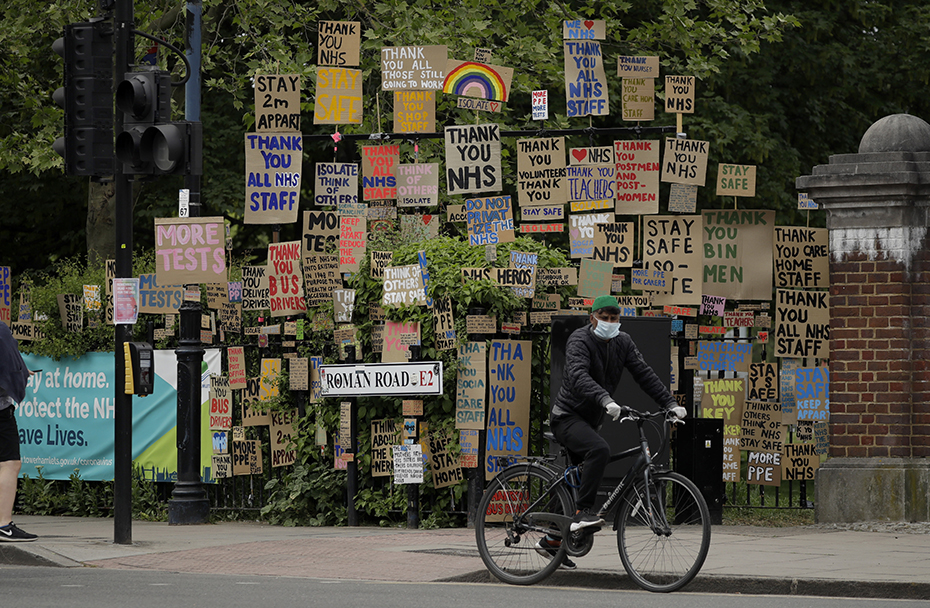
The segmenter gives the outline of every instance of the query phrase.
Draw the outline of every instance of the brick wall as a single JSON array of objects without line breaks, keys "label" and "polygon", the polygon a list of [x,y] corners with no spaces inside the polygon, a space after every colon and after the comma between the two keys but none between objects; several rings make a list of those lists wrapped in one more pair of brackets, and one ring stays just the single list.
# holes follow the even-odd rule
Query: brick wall
[{"label": "brick wall", "polygon": [[930,297],[930,258],[925,241],[919,251],[908,256],[899,251],[862,253],[858,251],[841,254],[841,259],[830,263],[831,298],[830,423],[830,455],[834,457],[930,457]]}]

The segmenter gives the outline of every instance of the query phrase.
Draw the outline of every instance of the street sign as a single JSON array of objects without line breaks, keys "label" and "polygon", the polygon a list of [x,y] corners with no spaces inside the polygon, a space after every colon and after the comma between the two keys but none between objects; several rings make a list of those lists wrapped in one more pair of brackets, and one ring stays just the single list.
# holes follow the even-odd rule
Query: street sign
[{"label": "street sign", "polygon": [[403,395],[443,395],[442,370],[442,362],[436,361],[421,362],[324,365],[320,367],[321,395],[325,397]]}]

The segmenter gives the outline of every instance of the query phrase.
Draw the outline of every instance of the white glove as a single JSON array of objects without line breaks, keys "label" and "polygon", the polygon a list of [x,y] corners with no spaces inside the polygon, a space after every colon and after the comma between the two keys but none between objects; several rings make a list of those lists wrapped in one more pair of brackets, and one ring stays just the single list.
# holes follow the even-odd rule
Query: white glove
[{"label": "white glove", "polygon": [[613,418],[612,419],[616,421],[622,413],[622,409],[619,405],[612,401],[611,401],[605,405],[606,413]]},{"label": "white glove", "polygon": [[680,406],[676,406],[669,409],[668,411],[674,416],[679,419],[684,419],[687,413],[685,408]]}]

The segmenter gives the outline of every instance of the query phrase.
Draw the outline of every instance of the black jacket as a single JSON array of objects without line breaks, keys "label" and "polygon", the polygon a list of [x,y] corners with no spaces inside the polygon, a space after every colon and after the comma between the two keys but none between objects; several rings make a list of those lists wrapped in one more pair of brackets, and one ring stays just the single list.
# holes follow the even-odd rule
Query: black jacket
[{"label": "black jacket", "polygon": [[[18,350],[18,345],[9,328],[5,323],[0,322],[0,388],[17,403],[23,400],[29,376],[29,372]],[[0,408],[5,409],[4,404],[0,402]]]},{"label": "black jacket", "polygon": [[566,343],[566,358],[560,390],[551,413],[552,421],[563,416],[578,415],[594,427],[599,425],[605,412],[604,406],[614,399],[612,395],[618,386],[624,369],[628,369],[641,388],[658,404],[665,409],[678,405],[667,388],[643,358],[629,334],[622,332],[607,342],[594,335],[593,327],[589,324],[574,331]]}]

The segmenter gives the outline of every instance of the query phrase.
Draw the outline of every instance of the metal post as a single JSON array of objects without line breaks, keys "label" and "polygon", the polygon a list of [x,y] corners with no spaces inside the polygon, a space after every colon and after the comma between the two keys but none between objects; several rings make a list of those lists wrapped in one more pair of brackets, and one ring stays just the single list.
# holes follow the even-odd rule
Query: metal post
[{"label": "metal post", "polygon": [[[355,497],[358,492],[358,464],[356,459],[357,455],[357,429],[358,407],[356,397],[350,397],[350,435],[348,445],[343,444],[346,452],[352,454],[352,458],[347,463],[347,512],[348,526],[358,526],[358,516],[355,506]],[[356,362],[356,352],[355,345],[345,345],[346,356],[345,361],[350,364]],[[344,442],[345,438],[339,438]]]},{"label": "metal post", "polygon": [[[114,544],[132,544],[132,395],[125,394],[125,369],[124,344],[131,339],[131,325],[119,324],[115,326],[114,467]],[[115,234],[116,238],[115,273],[116,278],[128,278],[133,276],[132,267],[133,239],[132,228],[132,188],[129,176],[123,174],[121,162],[115,162]],[[133,0],[117,0],[114,14],[114,69],[119,76],[128,70],[134,47],[133,24]],[[115,133],[122,131],[123,118],[122,112],[115,112]],[[115,84],[121,79],[113,79]]]},{"label": "metal post", "polygon": [[[419,497],[420,485],[415,483],[407,484],[407,529],[419,529]],[[420,345],[409,345],[409,361],[420,361],[421,348]],[[414,440],[419,440],[419,418],[417,421],[417,434]]]}]

